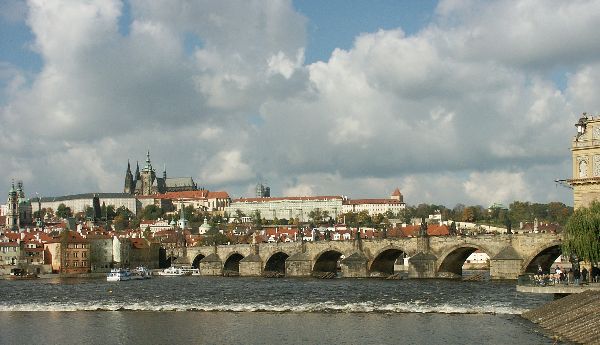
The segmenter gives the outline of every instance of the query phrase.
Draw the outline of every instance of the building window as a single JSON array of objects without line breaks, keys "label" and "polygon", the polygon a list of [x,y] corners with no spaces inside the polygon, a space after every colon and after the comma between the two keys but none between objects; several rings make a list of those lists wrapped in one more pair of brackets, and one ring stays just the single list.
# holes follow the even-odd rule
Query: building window
[{"label": "building window", "polygon": [[74,267],[78,267],[78,262],[76,261],[74,261]]}]

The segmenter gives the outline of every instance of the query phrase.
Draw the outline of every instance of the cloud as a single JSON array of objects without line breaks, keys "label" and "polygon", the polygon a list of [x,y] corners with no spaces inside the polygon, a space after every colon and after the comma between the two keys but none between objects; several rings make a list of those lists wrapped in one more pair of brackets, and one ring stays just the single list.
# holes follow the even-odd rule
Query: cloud
[{"label": "cloud", "polygon": [[[233,196],[250,192],[258,179],[268,179],[273,195],[298,194],[341,194],[353,197],[385,197],[398,186],[409,203],[429,202],[438,204],[510,202],[512,198],[572,202],[568,192],[551,189],[553,179],[570,177],[569,148],[573,125],[581,112],[599,113],[600,47],[595,28],[600,12],[597,2],[532,1],[524,4],[511,1],[441,1],[431,22],[415,34],[408,35],[400,28],[359,34],[349,49],[335,49],[327,61],[305,64],[308,19],[296,12],[291,1],[129,1],[131,21],[123,22],[125,7],[120,0],[108,0],[84,2],[30,0],[25,19],[36,39],[31,44],[44,61],[40,72],[30,77],[13,66],[0,62],[0,120],[1,172],[8,187],[11,177],[23,178],[26,186],[45,195],[93,191],[121,191],[126,160],[144,159],[145,150],[151,149],[153,163],[159,168],[166,164],[169,176],[192,176],[205,188],[226,190]],[[558,86],[555,74],[558,69],[567,82]]]}]

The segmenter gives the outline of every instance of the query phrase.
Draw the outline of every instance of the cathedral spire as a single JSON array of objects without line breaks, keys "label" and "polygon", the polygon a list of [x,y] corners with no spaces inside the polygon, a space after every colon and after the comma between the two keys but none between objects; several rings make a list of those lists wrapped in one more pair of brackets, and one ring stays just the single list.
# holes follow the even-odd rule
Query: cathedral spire
[{"label": "cathedral spire", "polygon": [[147,154],[146,163],[144,167],[143,171],[152,171],[152,167],[151,163],[149,150],[148,149]]},{"label": "cathedral spire", "polygon": [[139,161],[136,161],[136,170],[134,178],[136,181],[139,180],[140,180],[141,174],[140,176]]}]

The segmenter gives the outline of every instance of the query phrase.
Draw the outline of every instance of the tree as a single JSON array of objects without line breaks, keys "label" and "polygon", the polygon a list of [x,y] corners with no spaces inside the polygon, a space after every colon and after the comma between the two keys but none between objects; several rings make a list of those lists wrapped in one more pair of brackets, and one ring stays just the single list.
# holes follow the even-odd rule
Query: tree
[{"label": "tree", "polygon": [[563,248],[563,252],[568,255],[576,254],[580,261],[586,261],[596,263],[600,262],[600,202],[595,201],[587,208],[583,207],[576,210],[567,223],[564,235]]},{"label": "tree", "polygon": [[56,216],[63,219],[67,218],[72,217],[72,212],[70,208],[68,207],[63,203],[62,203],[58,205],[56,213]]},{"label": "tree", "polygon": [[159,207],[155,205],[147,205],[142,211],[141,215],[141,219],[148,220],[156,220],[159,218],[163,215],[163,210]]},{"label": "tree", "polygon": [[462,221],[469,222],[474,222],[475,220],[475,213],[473,207],[468,207],[464,209],[462,215]]},{"label": "tree", "polygon": [[228,237],[220,232],[212,229],[206,233],[200,242],[201,244],[206,246],[211,245],[221,245],[226,244],[230,241]]},{"label": "tree", "polygon": [[240,224],[242,223],[242,219],[245,215],[240,209],[236,209],[234,218],[236,223]]}]

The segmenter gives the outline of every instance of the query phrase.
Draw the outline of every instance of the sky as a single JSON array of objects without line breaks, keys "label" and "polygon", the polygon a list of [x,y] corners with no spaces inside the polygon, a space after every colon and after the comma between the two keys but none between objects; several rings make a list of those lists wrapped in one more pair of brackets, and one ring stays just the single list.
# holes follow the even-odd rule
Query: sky
[{"label": "sky", "polygon": [[159,175],[165,166],[169,177],[192,176],[201,188],[227,191],[231,197],[251,197],[257,181],[269,185],[274,196],[344,195],[353,198],[385,198],[398,186],[409,205],[420,203],[482,205],[520,201],[542,202],[559,201],[572,205],[572,191],[556,184],[555,179],[571,178],[570,142],[575,132],[574,124],[582,113],[600,114],[600,42],[597,38],[597,25],[600,21],[600,2],[544,0],[510,1],[449,0],[433,1],[284,0],[196,1],[155,0],[24,1],[0,0],[0,191],[8,192],[12,180],[23,180],[27,196],[52,196],[92,192],[122,192],[127,162],[144,164],[147,149]]}]

